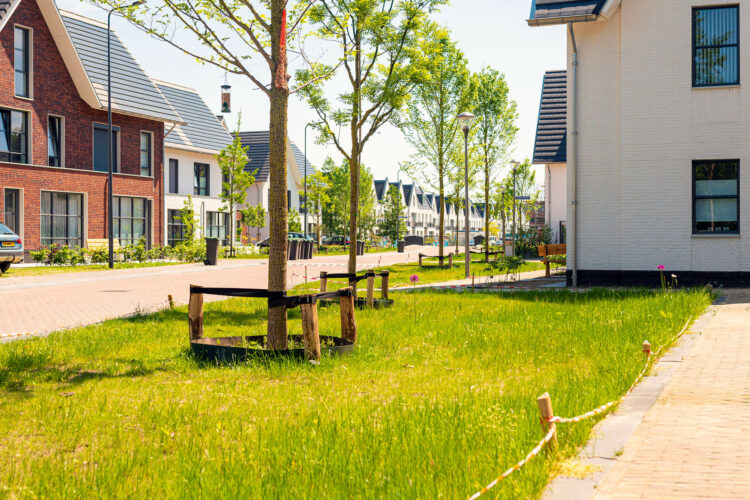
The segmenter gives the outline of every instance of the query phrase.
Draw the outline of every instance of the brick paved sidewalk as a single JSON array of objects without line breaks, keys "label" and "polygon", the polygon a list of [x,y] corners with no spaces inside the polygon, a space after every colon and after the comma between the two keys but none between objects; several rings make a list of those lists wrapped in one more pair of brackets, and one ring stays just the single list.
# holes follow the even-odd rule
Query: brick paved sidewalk
[{"label": "brick paved sidewalk", "polygon": [[750,499],[750,327],[750,290],[728,290],[726,303],[720,306],[683,362],[675,372],[664,391],[625,446],[623,452],[597,489],[596,499],[666,498],[670,499],[699,498]]}]

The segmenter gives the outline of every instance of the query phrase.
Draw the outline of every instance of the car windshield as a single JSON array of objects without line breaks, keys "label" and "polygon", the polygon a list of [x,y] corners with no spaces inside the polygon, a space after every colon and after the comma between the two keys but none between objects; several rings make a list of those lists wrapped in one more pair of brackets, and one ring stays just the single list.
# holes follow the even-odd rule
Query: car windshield
[{"label": "car windshield", "polygon": [[0,223],[0,234],[16,234],[6,226]]}]

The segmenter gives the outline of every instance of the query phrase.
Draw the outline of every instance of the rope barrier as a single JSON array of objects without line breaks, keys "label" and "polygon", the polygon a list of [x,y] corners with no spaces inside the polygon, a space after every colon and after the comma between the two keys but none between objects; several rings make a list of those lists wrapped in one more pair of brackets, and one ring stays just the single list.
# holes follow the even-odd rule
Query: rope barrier
[{"label": "rope barrier", "polygon": [[645,343],[649,350],[645,352],[647,356],[647,358],[643,369],[628,390],[621,396],[617,399],[604,404],[595,409],[577,416],[568,418],[556,416],[549,417],[545,419],[550,425],[548,433],[526,457],[490,483],[481,490],[469,497],[469,500],[475,500],[495,486],[501,481],[524,466],[530,459],[539,454],[542,448],[552,439],[556,432],[556,424],[567,423],[574,423],[582,421],[604,413],[609,409],[620,402],[632,392],[645,375],[651,363],[665,347],[671,345],[683,335],[687,330],[692,320],[692,315],[677,335],[676,335],[668,342],[664,344],[653,354],[650,349],[650,344]]}]

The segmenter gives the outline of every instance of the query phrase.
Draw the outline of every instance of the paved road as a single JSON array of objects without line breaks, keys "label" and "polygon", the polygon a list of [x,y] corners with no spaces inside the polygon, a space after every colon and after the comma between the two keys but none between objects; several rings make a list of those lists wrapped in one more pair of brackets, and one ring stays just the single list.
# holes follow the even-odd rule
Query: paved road
[{"label": "paved road", "polygon": [[[97,322],[108,319],[129,315],[137,311],[152,311],[166,307],[168,294],[172,294],[176,303],[188,303],[190,284],[225,287],[265,288],[267,284],[267,262],[259,260],[225,260],[215,267],[193,264],[160,267],[74,273],[44,276],[13,277],[0,279],[0,339],[28,334],[48,332]],[[323,256],[307,261],[290,261],[288,269],[289,287],[303,282],[306,265],[310,276],[318,276],[320,271],[346,272],[347,256]],[[416,261],[418,252],[437,256],[438,247],[409,246],[403,254],[392,252],[365,255],[358,259],[358,269],[395,263]]]},{"label": "paved road", "polygon": [[750,330],[750,290],[728,290],[726,303],[718,308],[652,408],[648,412],[610,471],[598,487],[594,499],[670,498],[699,498],[750,499]]}]

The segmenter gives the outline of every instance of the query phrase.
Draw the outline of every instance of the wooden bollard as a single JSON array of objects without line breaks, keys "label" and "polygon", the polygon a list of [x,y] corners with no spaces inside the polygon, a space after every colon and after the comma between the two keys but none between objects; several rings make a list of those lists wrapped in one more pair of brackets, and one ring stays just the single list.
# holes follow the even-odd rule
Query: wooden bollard
[{"label": "wooden bollard", "polygon": [[651,352],[651,346],[650,342],[644,340],[642,348],[642,352],[645,354],[650,354]]},{"label": "wooden bollard", "polygon": [[317,308],[317,301],[307,304],[300,304],[303,333],[303,341],[306,359],[319,360],[321,356],[321,352],[319,332]]},{"label": "wooden bollard", "polygon": [[327,292],[327,272],[321,272],[320,275],[320,292],[323,293]]},{"label": "wooden bollard", "polygon": [[419,265],[421,268],[422,264],[422,261],[423,255],[420,253],[418,257],[419,259]]},{"label": "wooden bollard", "polygon": [[381,298],[386,300],[388,299],[389,285],[389,271],[385,271],[381,273]]},{"label": "wooden bollard", "polygon": [[[548,420],[555,415],[554,414],[550,396],[549,393],[545,393],[537,398],[537,403],[541,418],[540,421],[545,434],[548,433],[553,424]],[[552,438],[549,443],[549,445],[553,450],[558,446],[556,430]]]},{"label": "wooden bollard", "polygon": [[203,293],[193,293],[191,292],[189,301],[188,314],[188,318],[190,333],[190,341],[203,338]]},{"label": "wooden bollard", "polygon": [[168,296],[168,301],[170,309],[173,309],[174,307],[174,302],[173,297],[170,293]]},{"label": "wooden bollard", "polygon": [[304,280],[305,278],[305,284],[309,283],[308,282],[308,268],[306,264],[305,267],[305,275]]},{"label": "wooden bollard", "polygon": [[374,306],[374,287],[375,277],[374,273],[369,273],[367,276],[367,288],[366,303],[368,307],[373,308]]},{"label": "wooden bollard", "polygon": [[453,267],[453,253],[450,253],[448,256],[448,267],[451,268]]},{"label": "wooden bollard", "polygon": [[353,294],[340,297],[340,306],[341,328],[342,337],[356,345],[357,340],[357,328],[355,316],[355,296]]}]

